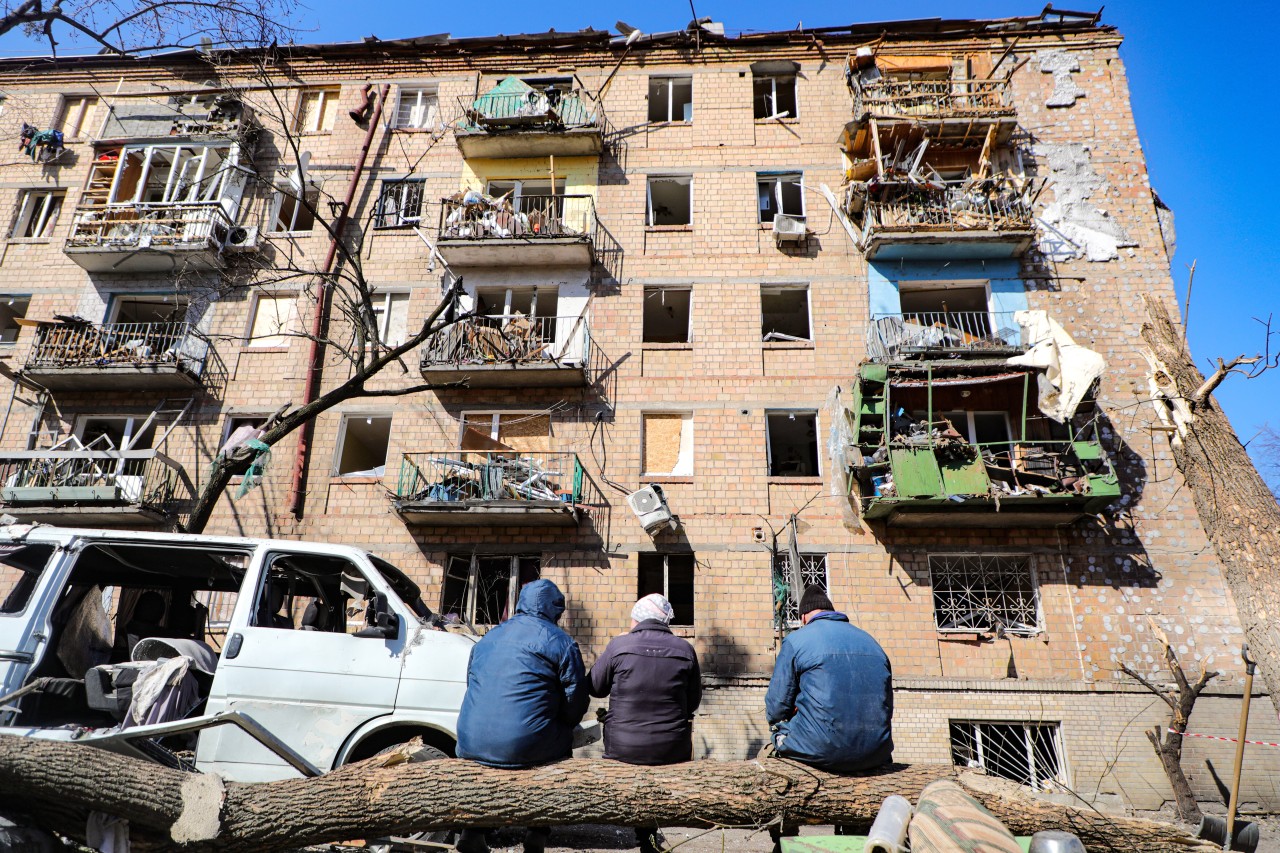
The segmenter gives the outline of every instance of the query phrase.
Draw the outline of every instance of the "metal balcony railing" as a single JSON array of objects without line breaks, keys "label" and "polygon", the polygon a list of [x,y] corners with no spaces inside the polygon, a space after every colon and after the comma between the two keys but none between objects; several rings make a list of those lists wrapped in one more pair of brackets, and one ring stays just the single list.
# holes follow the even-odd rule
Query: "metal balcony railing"
[{"label": "metal balcony railing", "polygon": [[854,83],[853,90],[855,119],[868,114],[879,117],[933,118],[1002,116],[1014,114],[1014,108],[1007,79],[903,80],[883,78],[873,83]]},{"label": "metal balcony railing", "polygon": [[533,90],[521,93],[488,93],[476,98],[460,96],[458,102],[460,119],[457,126],[464,131],[489,130],[558,130],[595,128],[604,133],[605,122],[601,104],[589,104],[580,97],[556,91],[548,92]]},{"label": "metal balcony railing", "polygon": [[496,199],[469,191],[462,200],[442,199],[438,237],[442,240],[453,240],[586,238],[593,241],[598,227],[593,197],[588,195],[543,195]]},{"label": "metal balcony railing", "polygon": [[527,317],[519,314],[478,316],[463,320],[434,335],[426,342],[421,364],[422,368],[451,365],[480,364],[509,364],[531,366],[557,366],[584,365],[589,348],[590,335],[586,319],[581,317]]},{"label": "metal balcony railing", "polygon": [[178,497],[183,478],[180,465],[156,450],[121,451],[76,450],[72,451],[36,451],[12,452],[0,455],[0,502],[5,504],[40,505],[73,503],[77,505],[130,504],[167,512]]},{"label": "metal balcony railing", "polygon": [[107,367],[121,365],[152,366],[173,365],[196,376],[203,376],[213,350],[211,341],[184,321],[167,323],[61,324],[41,324],[37,329],[35,339],[26,363],[26,369],[40,368]]},{"label": "metal balcony railing", "polygon": [[528,453],[512,451],[480,451],[446,450],[432,453],[407,453],[403,455],[396,491],[399,500],[413,502],[496,502],[500,501],[559,502],[569,509],[596,502],[590,494],[593,490],[576,453]]},{"label": "metal balcony railing", "polygon": [[878,232],[923,231],[961,232],[970,231],[1031,231],[1035,224],[1030,208],[1024,201],[1023,194],[1003,180],[947,182],[939,189],[908,185],[897,186],[881,184],[875,193],[880,198],[868,198],[862,213],[862,223],[869,239]]},{"label": "metal balcony railing", "polygon": [[868,328],[867,349],[869,358],[879,361],[933,353],[971,353],[1020,351],[1026,349],[1022,328],[1015,318],[1016,312],[960,312],[944,310],[873,315]]},{"label": "metal balcony railing", "polygon": [[218,201],[195,203],[109,205],[105,206],[80,206],[76,210],[66,248],[140,249],[195,244],[203,244],[203,248],[221,250],[235,224]]}]

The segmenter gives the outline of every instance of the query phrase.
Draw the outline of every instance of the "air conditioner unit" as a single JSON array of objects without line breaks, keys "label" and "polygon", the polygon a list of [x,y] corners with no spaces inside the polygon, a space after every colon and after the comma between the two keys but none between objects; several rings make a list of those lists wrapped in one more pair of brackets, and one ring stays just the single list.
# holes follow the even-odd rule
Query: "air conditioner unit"
[{"label": "air conditioner unit", "polygon": [[230,229],[225,246],[226,250],[246,251],[256,249],[259,239],[260,231],[258,226],[238,226]]},{"label": "air conditioner unit", "polygon": [[804,218],[779,214],[774,217],[773,224],[773,229],[775,240],[778,244],[794,242],[798,242],[804,239],[807,233],[806,222]]},{"label": "air conditioner unit", "polygon": [[668,506],[661,486],[657,484],[650,484],[628,495],[627,502],[647,532],[652,532],[666,523],[673,531],[678,525]]}]

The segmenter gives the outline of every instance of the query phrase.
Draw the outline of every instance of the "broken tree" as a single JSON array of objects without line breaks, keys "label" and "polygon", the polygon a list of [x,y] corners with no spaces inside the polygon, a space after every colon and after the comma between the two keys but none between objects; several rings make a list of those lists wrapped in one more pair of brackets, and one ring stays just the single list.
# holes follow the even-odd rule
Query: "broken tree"
[{"label": "broken tree", "polygon": [[597,823],[627,826],[678,825],[764,826],[785,816],[789,823],[869,825],[885,796],[896,793],[915,799],[930,780],[958,775],[960,784],[1018,835],[1051,828],[1075,832],[1091,850],[1122,850],[1132,853],[1217,849],[1168,824],[1103,815],[1091,808],[1062,806],[1036,800],[1016,785],[938,765],[894,765],[875,775],[836,776],[793,762],[773,758],[747,762],[699,762],[661,767],[640,767],[603,760],[574,759],[523,771],[499,770],[460,760],[416,761],[414,745],[318,777],[259,784],[228,783],[213,775],[185,773],[80,745],[0,736],[0,799],[5,809],[24,812],[45,828],[82,839],[88,813],[96,811],[129,819],[134,850],[274,851],[339,840],[446,828]]}]

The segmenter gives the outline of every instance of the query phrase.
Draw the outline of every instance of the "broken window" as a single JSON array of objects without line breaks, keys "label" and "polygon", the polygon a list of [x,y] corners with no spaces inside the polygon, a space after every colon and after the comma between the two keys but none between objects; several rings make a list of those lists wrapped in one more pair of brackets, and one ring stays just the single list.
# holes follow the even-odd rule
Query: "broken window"
[{"label": "broken window", "polygon": [[1040,790],[1048,790],[1067,783],[1061,747],[1061,725],[1057,722],[1013,723],[966,721],[951,720],[950,735],[953,762],[956,766],[983,770],[990,775],[1007,779]]},{"label": "broken window", "polygon": [[249,335],[245,345],[252,347],[284,347],[288,346],[292,336],[302,334],[297,302],[299,296],[295,293],[269,295],[265,294],[256,296]]},{"label": "broken window", "polygon": [[438,104],[438,96],[435,87],[418,87],[416,88],[402,88],[399,93],[395,116],[394,127],[402,129],[433,129],[437,126]]},{"label": "broken window", "polygon": [[253,627],[338,633],[356,633],[369,625],[368,603],[377,592],[357,565],[345,559],[326,555],[283,553],[270,556],[259,587],[250,623]]},{"label": "broken window", "polygon": [[[958,432],[972,444],[985,445],[998,445],[997,449],[1006,449],[1012,438],[1008,413],[999,411],[953,411],[940,413],[942,417],[946,418]],[[920,419],[926,416],[920,413]]]},{"label": "broken window", "polygon": [[320,201],[320,187],[309,180],[304,195],[300,196],[297,187],[291,184],[283,184],[276,187],[273,202],[273,211],[270,217],[272,232],[283,233],[304,233],[313,231],[316,211]]},{"label": "broken window", "polygon": [[188,303],[185,297],[175,294],[156,294],[154,295],[117,295],[112,298],[108,316],[108,323],[152,324],[167,323],[180,323],[185,320],[188,309]]},{"label": "broken window", "polygon": [[20,198],[18,213],[11,231],[11,237],[25,239],[46,238],[50,236],[54,228],[64,200],[64,193],[60,191],[40,190],[24,190]]},{"label": "broken window", "polygon": [[693,422],[692,413],[643,413],[643,474],[648,475],[692,476],[694,463]]},{"label": "broken window", "polygon": [[674,615],[670,624],[674,626],[692,627],[695,622],[695,604],[694,587],[695,555],[691,553],[640,553],[638,557],[638,598],[655,593],[663,594],[673,607]]},{"label": "broken window", "polygon": [[796,476],[811,477],[820,475],[818,452],[817,427],[817,412],[789,411],[785,412],[768,412],[767,417],[769,476]]},{"label": "broken window", "polygon": [[907,282],[900,282],[900,302],[903,321],[920,326],[949,330],[962,336],[962,340],[988,338],[992,333],[986,282]]},{"label": "broken window", "polygon": [[647,222],[650,226],[673,225],[690,225],[692,209],[692,176],[649,176],[647,184]]},{"label": "broken window", "polygon": [[796,90],[796,74],[754,74],[753,79],[753,95],[754,115],[755,119],[798,118],[798,104]]},{"label": "broken window", "polygon": [[327,87],[305,90],[301,93],[295,130],[299,132],[328,132],[333,129],[339,108],[340,87]]},{"label": "broken window", "polygon": [[538,214],[557,221],[564,219],[565,191],[565,183],[563,178],[557,178],[553,184],[549,178],[540,180],[492,180],[487,183],[487,194],[495,198],[507,197],[515,211],[531,216]]},{"label": "broken window", "polygon": [[688,343],[691,339],[691,304],[692,290],[688,288],[646,287],[644,293],[642,341],[648,343]]},{"label": "broken window", "polygon": [[649,82],[649,110],[648,117],[650,122],[691,121],[693,112],[692,99],[692,77],[672,77],[650,77]]},{"label": "broken window", "polygon": [[339,434],[335,474],[339,476],[367,476],[380,477],[384,475],[392,421],[391,416],[375,415],[349,414],[343,417]]},{"label": "broken window", "polygon": [[512,556],[454,555],[449,557],[442,592],[441,613],[447,619],[451,617],[475,625],[496,625],[515,614],[520,589],[526,584],[540,577],[541,560],[539,556],[519,555]]},{"label": "broken window", "polygon": [[408,338],[408,312],[411,294],[406,292],[373,293],[370,298],[372,305],[377,335],[382,344],[393,347],[402,343]]},{"label": "broken window", "polygon": [[774,174],[760,173],[757,177],[759,222],[770,223],[780,214],[793,218],[803,220],[805,216],[802,177],[800,173],[786,174]]},{"label": "broken window", "polygon": [[[784,551],[773,555],[773,583],[775,606],[775,620],[778,627],[792,629],[800,627],[801,617],[797,601],[806,587],[817,585],[825,591],[829,590],[826,554],[799,553],[799,574],[797,578],[792,572],[790,554]],[[798,584],[798,589],[792,590],[793,581]]]},{"label": "broken window", "polygon": [[10,590],[0,604],[0,615],[5,615],[21,613],[27,605],[40,577],[55,549],[53,545],[10,545],[4,549],[6,553],[0,554],[0,579]]},{"label": "broken window", "polygon": [[9,345],[14,344],[21,330],[21,324],[17,321],[26,317],[30,302],[30,295],[6,294],[0,294],[0,345]]},{"label": "broken window", "polygon": [[939,632],[998,632],[1027,636],[1039,633],[1041,622],[1033,559],[1030,555],[954,554],[950,555],[930,555],[929,562],[936,625]]},{"label": "broken window", "polygon": [[99,109],[101,101],[94,95],[69,95],[64,97],[57,127],[64,135],[66,140],[82,139],[98,132],[100,121]]},{"label": "broken window", "polygon": [[383,182],[376,209],[374,223],[376,228],[384,228],[417,225],[421,220],[424,196],[425,181],[420,179],[405,179]]},{"label": "broken window", "polygon": [[766,286],[761,287],[762,321],[762,341],[808,341],[812,339],[811,332],[809,302],[809,290],[807,286]]},{"label": "broken window", "polygon": [[[77,438],[85,448],[94,451],[137,451],[153,449],[157,431],[156,419],[148,417],[116,416],[82,418],[78,425]],[[146,473],[148,460],[144,458],[106,461],[96,464],[96,474],[102,474],[107,479],[115,478],[115,483],[127,493],[141,494],[142,479]],[[137,478],[125,481],[124,477]]]}]

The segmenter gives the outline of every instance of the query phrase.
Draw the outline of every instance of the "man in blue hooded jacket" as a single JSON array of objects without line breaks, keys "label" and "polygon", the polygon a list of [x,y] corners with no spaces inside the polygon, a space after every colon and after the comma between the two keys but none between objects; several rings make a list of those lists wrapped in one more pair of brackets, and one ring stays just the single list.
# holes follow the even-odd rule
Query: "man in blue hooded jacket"
[{"label": "man in blue hooded jacket", "polygon": [[[472,649],[468,667],[466,692],[459,715],[456,756],[496,768],[526,768],[571,757],[573,733],[590,700],[583,661],[577,643],[557,624],[565,609],[565,598],[553,582],[541,578],[522,587],[514,617],[491,629]],[[488,850],[481,831],[465,830],[456,847],[464,853],[483,853]],[[525,853],[542,853],[549,833],[548,827],[530,827],[524,843]]]}]

